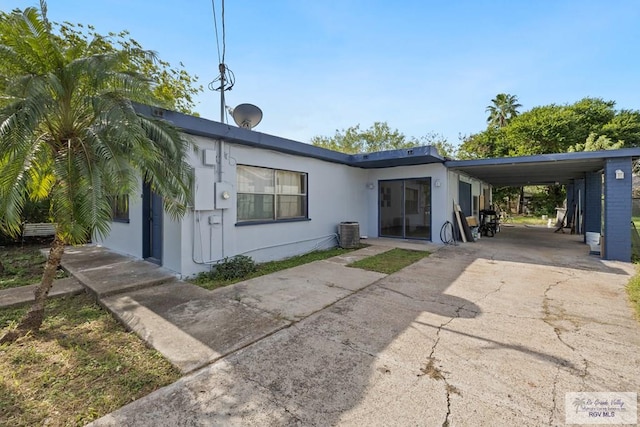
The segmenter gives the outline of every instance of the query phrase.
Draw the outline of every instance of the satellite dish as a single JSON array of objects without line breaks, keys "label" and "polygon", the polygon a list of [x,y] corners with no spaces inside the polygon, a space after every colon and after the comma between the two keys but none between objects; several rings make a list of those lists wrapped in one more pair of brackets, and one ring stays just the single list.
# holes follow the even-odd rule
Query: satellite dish
[{"label": "satellite dish", "polygon": [[234,120],[237,125],[242,128],[251,129],[259,124],[263,116],[263,114],[259,107],[251,104],[245,103],[237,106],[233,109],[231,113]]}]

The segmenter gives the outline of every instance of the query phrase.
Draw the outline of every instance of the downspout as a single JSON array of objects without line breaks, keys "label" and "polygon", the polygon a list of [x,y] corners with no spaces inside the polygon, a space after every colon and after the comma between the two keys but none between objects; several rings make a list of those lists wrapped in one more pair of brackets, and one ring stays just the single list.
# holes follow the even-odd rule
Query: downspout
[{"label": "downspout", "polygon": [[[226,67],[223,63],[219,64],[220,78],[220,123],[225,123],[225,109],[226,105],[225,98],[225,75]],[[218,144],[217,169],[218,175],[217,182],[222,183],[222,166],[224,143],[222,139],[218,139]],[[222,260],[225,256],[224,244],[225,246],[225,235],[224,231],[225,227],[224,216],[224,209],[220,209],[221,213],[221,248]],[[218,194],[214,194],[217,200]],[[224,7],[224,1],[223,3],[223,9]],[[224,54],[223,56],[223,62],[224,60]]]},{"label": "downspout", "polygon": [[[217,168],[218,176],[217,181],[222,184],[222,170],[224,143],[222,139],[218,140],[218,145]],[[224,259],[225,257],[225,228],[224,213],[224,209],[220,209],[221,221],[221,258]],[[221,116],[223,116],[225,112],[221,112]],[[219,194],[215,194],[216,199]],[[211,244],[213,243],[211,238]]]}]

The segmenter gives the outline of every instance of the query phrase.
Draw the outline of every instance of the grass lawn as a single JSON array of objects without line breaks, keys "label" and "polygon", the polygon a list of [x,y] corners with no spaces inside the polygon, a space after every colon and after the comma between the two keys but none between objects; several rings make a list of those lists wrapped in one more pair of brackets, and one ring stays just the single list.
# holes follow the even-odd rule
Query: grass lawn
[{"label": "grass lawn", "polygon": [[[354,249],[345,249],[337,247],[331,249],[311,252],[306,254],[289,258],[282,260],[257,264],[255,271],[240,278],[225,280],[217,278],[213,273],[201,273],[195,278],[188,281],[206,289],[212,290],[221,287],[229,285],[242,281],[272,273],[315,261],[326,259],[353,251]],[[367,246],[362,244],[358,249]]]},{"label": "grass lawn", "polygon": [[[0,271],[0,289],[4,289],[39,283],[43,272],[46,259],[40,252],[44,248],[48,248],[48,245],[36,244],[27,244],[23,245],[12,245],[4,247],[0,247],[0,262],[4,266],[4,271]],[[64,271],[60,270],[57,278],[67,277]]]},{"label": "grass lawn", "polygon": [[627,291],[632,305],[635,310],[637,319],[640,321],[640,271],[638,271],[634,277],[630,280],[627,286]]},{"label": "grass lawn", "polygon": [[383,253],[369,257],[363,259],[347,265],[349,266],[382,273],[391,274],[417,261],[430,255],[430,253],[426,251],[419,251],[396,248]]},{"label": "grass lawn", "polygon": [[[146,347],[135,334],[126,332],[123,327],[86,295],[48,300],[46,318],[40,332],[22,338],[10,345],[6,344],[0,345],[0,425],[7,426],[66,426],[83,425],[180,378],[180,372],[155,351]],[[26,307],[0,309],[0,328],[14,325],[25,311]]]},{"label": "grass lawn", "polygon": [[[519,215],[517,216],[515,215],[511,217],[510,223],[516,224],[527,225],[547,225],[549,219],[543,219],[539,216],[527,216]],[[555,218],[552,218],[552,226],[555,226]]]}]

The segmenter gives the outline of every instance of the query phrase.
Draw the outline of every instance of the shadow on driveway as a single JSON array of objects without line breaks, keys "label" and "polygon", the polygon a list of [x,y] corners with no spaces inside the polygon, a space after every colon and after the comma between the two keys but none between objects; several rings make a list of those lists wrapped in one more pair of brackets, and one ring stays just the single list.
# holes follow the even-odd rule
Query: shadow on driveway
[{"label": "shadow on driveway", "polygon": [[[151,309],[158,316],[157,337],[168,324],[189,325],[192,341],[210,350],[213,363],[97,421],[92,425],[150,425],[159,426],[204,425],[469,425],[556,425],[564,423],[564,393],[579,391],[634,391],[640,388],[640,331],[627,302],[624,287],[634,270],[630,264],[603,261],[588,255],[588,246],[579,244],[580,236],[553,234],[551,230],[505,229],[495,237],[464,245],[446,247],[395,274],[363,277],[368,274],[328,260],[249,283],[192,297],[184,289],[173,288],[179,297],[175,306],[150,295],[147,289],[128,295],[124,310]],[[236,348],[216,347],[224,336],[239,343]],[[317,309],[309,311],[306,302],[320,303]],[[244,315],[247,322],[233,323]]]}]

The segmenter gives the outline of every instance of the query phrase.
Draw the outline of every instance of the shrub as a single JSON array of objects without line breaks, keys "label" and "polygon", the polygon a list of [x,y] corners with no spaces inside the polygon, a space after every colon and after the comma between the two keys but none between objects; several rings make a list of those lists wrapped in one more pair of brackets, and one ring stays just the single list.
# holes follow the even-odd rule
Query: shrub
[{"label": "shrub", "polygon": [[244,255],[240,255],[229,258],[227,257],[218,263],[212,273],[212,277],[224,280],[231,280],[245,277],[256,271],[256,264],[252,258]]}]

